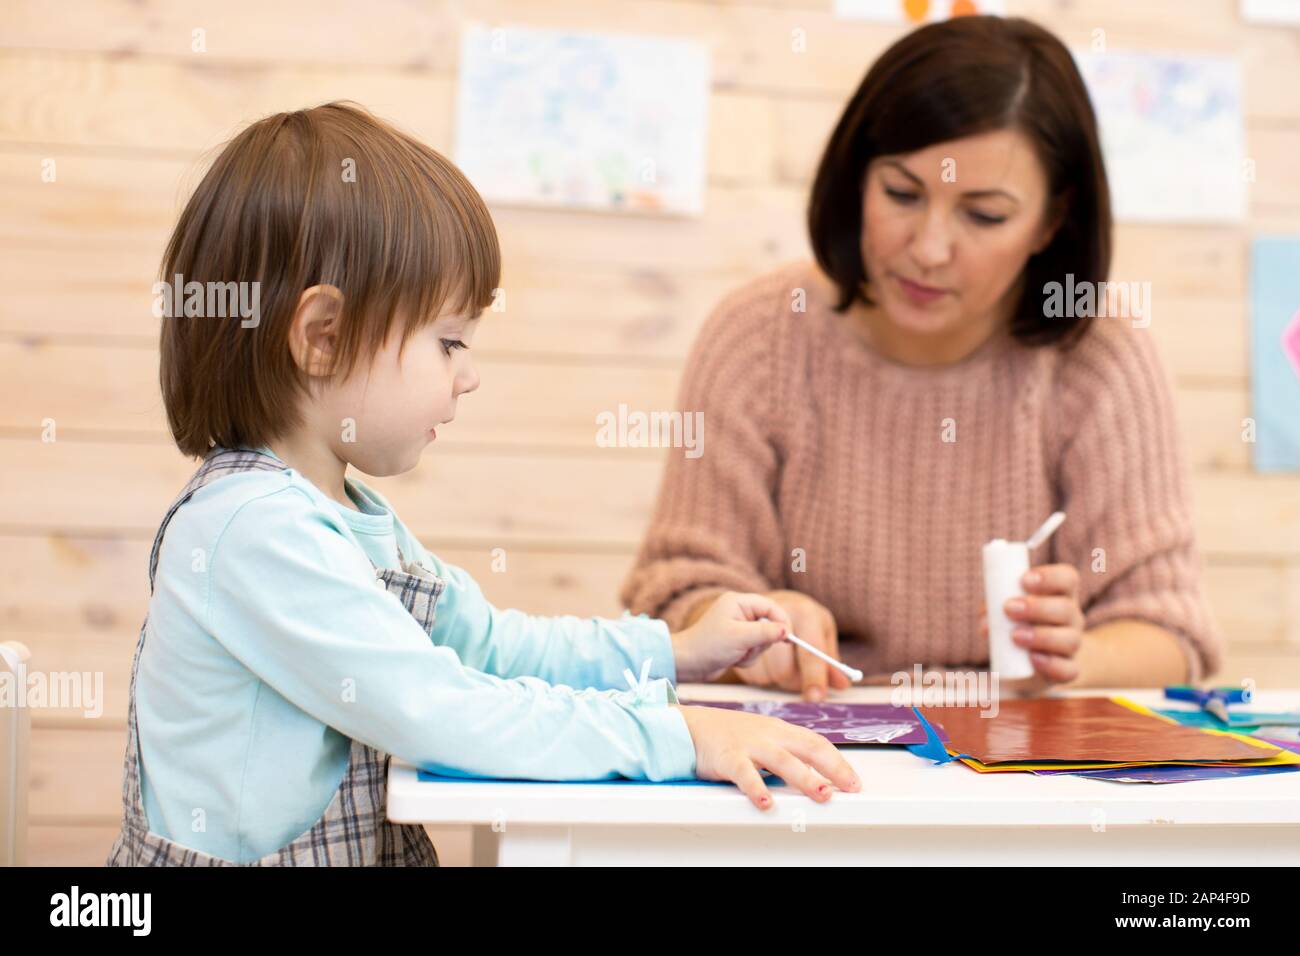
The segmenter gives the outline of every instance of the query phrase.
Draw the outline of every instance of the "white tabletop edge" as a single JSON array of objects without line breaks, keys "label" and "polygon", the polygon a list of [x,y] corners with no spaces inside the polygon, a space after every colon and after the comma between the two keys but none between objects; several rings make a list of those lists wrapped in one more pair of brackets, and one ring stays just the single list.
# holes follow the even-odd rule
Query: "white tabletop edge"
[{"label": "white tabletop edge", "polygon": [[[773,808],[760,812],[732,786],[630,784],[626,782],[567,783],[475,780],[447,782],[419,781],[415,767],[394,757],[388,786],[388,815],[393,821],[437,825],[492,825],[504,822],[535,825],[630,825],[788,827],[802,823],[819,826],[995,826],[1127,826],[1160,825],[1300,826],[1300,772],[1169,784],[1121,784],[1072,776],[1040,776],[1027,773],[979,773],[957,762],[937,766],[897,747],[859,747],[842,749],[865,783],[862,793],[836,793],[822,805],[790,787],[772,787]],[[685,699],[786,696],[746,687],[737,695],[735,685],[682,685],[677,692]],[[1251,706],[1262,710],[1294,708],[1300,700],[1300,691],[1260,692]],[[1086,694],[1128,697],[1151,706],[1166,706],[1158,690],[1095,690]],[[887,700],[887,688],[856,688],[836,700]]]}]

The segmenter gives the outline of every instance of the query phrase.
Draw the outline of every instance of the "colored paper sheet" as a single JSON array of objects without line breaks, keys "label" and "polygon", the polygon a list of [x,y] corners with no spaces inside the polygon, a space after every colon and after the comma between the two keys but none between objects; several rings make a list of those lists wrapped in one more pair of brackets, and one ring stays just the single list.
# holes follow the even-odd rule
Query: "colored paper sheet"
[{"label": "colored paper sheet", "polygon": [[1136,765],[1157,763],[1298,762],[1293,755],[1249,737],[1217,730],[1185,727],[1129,700],[1094,697],[1048,698],[1000,701],[997,715],[989,718],[982,709],[959,707],[922,707],[925,719],[942,723],[950,737],[947,750],[977,770],[1037,769],[1046,764],[1062,769],[1070,765],[1085,769],[1099,765]]},{"label": "colored paper sheet", "polygon": [[1247,217],[1248,184],[1254,172],[1254,162],[1247,162],[1242,106],[1242,66],[1239,58],[1198,54],[1106,48],[1074,51],[1075,60],[1084,80],[1100,126],[1112,210],[1117,220],[1155,222],[1241,222]]},{"label": "colored paper sheet", "polygon": [[931,722],[927,720],[918,707],[912,708],[926,735],[926,742],[919,744],[908,745],[909,751],[915,755],[930,760],[936,764],[941,764],[953,761],[956,757],[948,751],[938,729]]},{"label": "colored paper sheet", "polygon": [[[1128,768],[1112,768],[1085,770],[1040,769],[1033,772],[1038,775],[1056,775],[1063,774],[1095,778],[1111,782],[1140,784],[1144,783],[1161,784],[1296,771],[1300,769],[1300,765],[1286,764],[1261,766],[1255,764],[1243,765],[1238,763],[1226,765],[1165,765]],[[1262,738],[1265,742],[1294,753],[1300,753],[1300,741],[1285,741]]]},{"label": "colored paper sheet", "polygon": [[706,194],[711,67],[708,45],[679,37],[624,33],[592,33],[527,26],[468,24],[462,35],[457,92],[456,160],[487,201],[575,209],[701,215]]},{"label": "colored paper sheet", "polygon": [[1229,729],[1238,732],[1252,734],[1257,728],[1268,725],[1278,726],[1293,725],[1300,726],[1300,712],[1254,712],[1229,710],[1231,724],[1226,726],[1212,714],[1203,710],[1158,709],[1156,713],[1170,718],[1185,726],[1215,729]]},{"label": "colored paper sheet", "polygon": [[[679,701],[683,705],[716,707],[772,716],[820,733],[830,742],[839,745],[890,744],[912,746],[926,743],[927,736],[917,715],[911,707],[897,707],[889,704],[758,700],[754,701],[702,701]],[[937,732],[943,738],[943,728],[937,728]]]},{"label": "colored paper sheet", "polygon": [[1300,755],[1288,753],[1269,747],[1274,756],[1259,760],[1215,761],[1150,761],[1128,762],[1088,762],[1042,761],[1013,762],[988,765],[967,757],[958,757],[961,761],[981,773],[1020,772],[1028,771],[1061,772],[1080,770],[1120,769],[1129,767],[1174,766],[1274,766],[1288,765],[1300,766]]},{"label": "colored paper sheet", "polygon": [[1300,310],[1299,308],[1284,330],[1282,336],[1283,350],[1291,364],[1298,378],[1300,378]]},{"label": "colored paper sheet", "polygon": [[[1072,771],[1069,775],[1086,777],[1116,783],[1139,784],[1165,784],[1234,777],[1293,772],[1300,771],[1300,766],[1292,765],[1255,766],[1175,766],[1164,765],[1119,769],[1108,769],[1084,771]],[[1044,775],[1045,771],[1034,771]]]},{"label": "colored paper sheet", "polygon": [[1292,726],[1264,725],[1251,732],[1252,735],[1289,748],[1291,744],[1300,744],[1300,727]]}]

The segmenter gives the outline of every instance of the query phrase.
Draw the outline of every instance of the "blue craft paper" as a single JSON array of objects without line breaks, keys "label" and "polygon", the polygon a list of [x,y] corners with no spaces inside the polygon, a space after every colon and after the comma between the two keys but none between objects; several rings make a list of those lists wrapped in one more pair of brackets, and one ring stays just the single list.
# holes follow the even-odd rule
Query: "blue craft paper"
[{"label": "blue craft paper", "polygon": [[927,736],[927,741],[922,744],[909,745],[907,749],[912,753],[940,764],[951,762],[959,758],[948,753],[946,748],[938,734],[928,720],[923,716],[917,707],[912,708]]},{"label": "blue craft paper", "polygon": [[1157,713],[1171,718],[1185,726],[1223,730],[1243,731],[1260,726],[1285,726],[1300,722],[1300,712],[1259,712],[1239,711],[1229,708],[1231,724],[1226,726],[1213,715],[1203,710],[1156,709]]},{"label": "blue craft paper", "polygon": [[[477,782],[482,783],[581,784],[649,785],[658,786],[734,786],[730,781],[715,781],[692,778],[662,781],[655,781],[621,778],[616,778],[589,780],[535,780],[516,778],[498,778],[488,777],[439,775],[419,768],[417,775],[419,782],[450,783]],[[785,787],[785,782],[777,776],[763,772],[764,783],[769,787]]]},{"label": "blue craft paper", "polygon": [[1254,464],[1258,472],[1294,471],[1300,468],[1300,386],[1300,379],[1286,357],[1281,342],[1284,329],[1300,307],[1300,237],[1257,237],[1250,246],[1252,407],[1256,428]]}]

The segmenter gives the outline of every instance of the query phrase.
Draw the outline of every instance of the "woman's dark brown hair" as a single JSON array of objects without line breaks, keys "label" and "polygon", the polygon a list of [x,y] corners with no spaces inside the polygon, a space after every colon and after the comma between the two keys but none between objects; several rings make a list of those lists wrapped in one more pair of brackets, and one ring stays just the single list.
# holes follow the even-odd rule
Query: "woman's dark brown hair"
[{"label": "woman's dark brown hair", "polygon": [[821,160],[812,190],[808,219],[815,259],[839,290],[836,310],[845,311],[855,300],[867,301],[862,289],[867,278],[861,250],[864,183],[868,164],[878,156],[903,154],[962,137],[1002,129],[1019,129],[1031,140],[1048,179],[1052,208],[1065,213],[1050,244],[1027,261],[1020,301],[1010,325],[1014,337],[1028,345],[1072,341],[1087,329],[1089,317],[1049,318],[1044,315],[1042,289],[1072,273],[1076,283],[1106,281],[1111,256],[1111,218],[1109,192],[1094,112],[1084,83],[1068,49],[1048,31],[1024,19],[987,16],[965,16],[921,27],[892,45],[875,61],[839,119]]},{"label": "woman's dark brown hair", "polygon": [[302,291],[318,284],[334,285],[344,294],[334,374],[345,376],[384,345],[394,327],[400,324],[401,344],[445,309],[477,314],[491,303],[501,272],[498,240],[487,207],[464,175],[443,156],[352,103],[335,102],[310,109],[272,115],[253,123],[225,145],[186,204],[167,245],[160,269],[161,282],[173,286],[177,276],[199,288],[256,282],[258,313],[253,322],[236,315],[164,311],[160,341],[160,382],[170,429],[180,450],[190,457],[203,457],[211,447],[257,447],[298,426],[298,397],[307,392],[305,377],[289,350],[288,333]]}]

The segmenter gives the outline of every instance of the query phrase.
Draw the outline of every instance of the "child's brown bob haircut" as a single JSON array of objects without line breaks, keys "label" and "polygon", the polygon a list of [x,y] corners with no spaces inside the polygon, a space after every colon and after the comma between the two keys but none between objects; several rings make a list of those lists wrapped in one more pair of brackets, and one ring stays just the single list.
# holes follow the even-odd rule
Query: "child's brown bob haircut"
[{"label": "child's brown bob haircut", "polygon": [[169,285],[179,275],[185,283],[257,283],[258,317],[252,324],[235,317],[165,315],[160,338],[160,382],[170,429],[182,453],[201,458],[213,447],[258,447],[299,425],[297,398],[307,392],[307,380],[290,353],[287,334],[302,291],[326,283],[342,291],[339,345],[333,372],[345,376],[380,349],[400,320],[402,347],[411,334],[443,313],[477,315],[490,304],[501,273],[499,246],[488,208],[464,175],[445,157],[354,104],[337,101],[310,109],[272,115],[250,125],[226,144],[189,200],[167,245],[159,275]]}]

